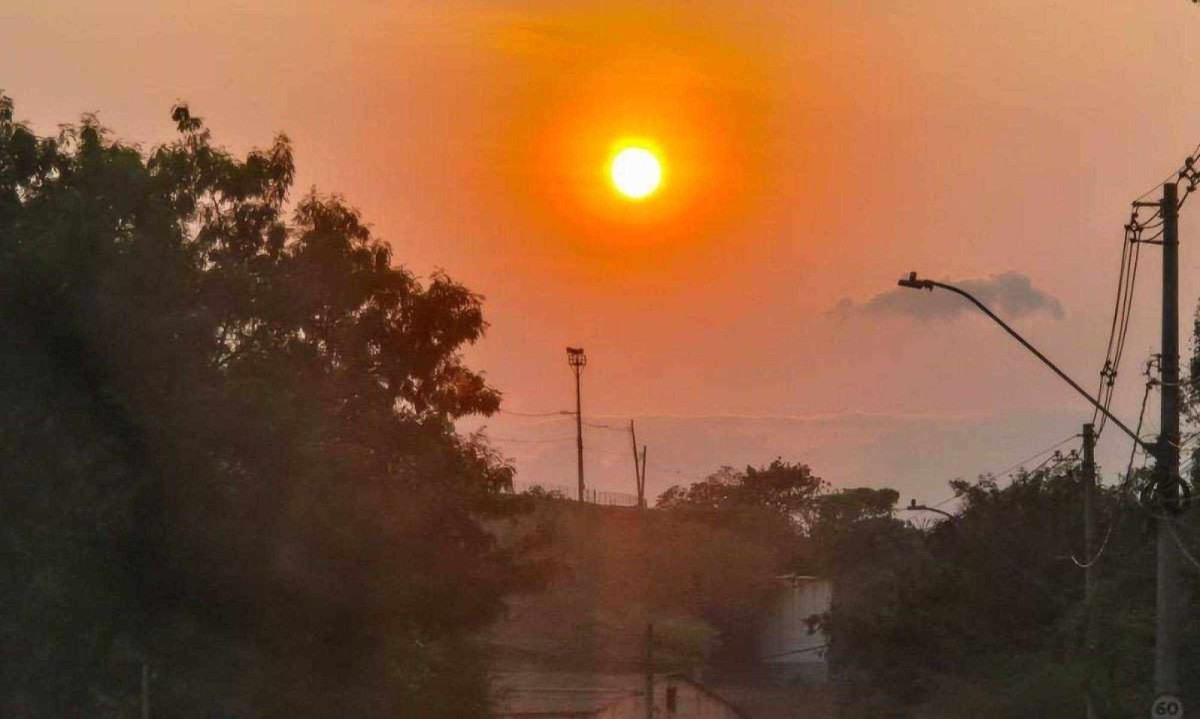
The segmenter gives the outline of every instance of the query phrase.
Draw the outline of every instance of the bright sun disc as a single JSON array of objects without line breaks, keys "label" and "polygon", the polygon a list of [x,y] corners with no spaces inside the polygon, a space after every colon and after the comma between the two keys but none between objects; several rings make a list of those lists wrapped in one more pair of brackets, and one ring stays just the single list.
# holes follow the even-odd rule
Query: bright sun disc
[{"label": "bright sun disc", "polygon": [[660,185],[662,178],[662,169],[658,158],[648,149],[637,147],[629,147],[619,152],[613,159],[610,170],[611,179],[619,192],[630,199],[642,199],[653,193]]}]

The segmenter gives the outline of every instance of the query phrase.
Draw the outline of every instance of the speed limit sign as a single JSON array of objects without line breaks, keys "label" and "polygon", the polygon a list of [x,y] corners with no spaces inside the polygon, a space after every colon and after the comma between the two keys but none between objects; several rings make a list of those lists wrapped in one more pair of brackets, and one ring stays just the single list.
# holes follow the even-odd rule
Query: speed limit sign
[{"label": "speed limit sign", "polygon": [[1151,715],[1152,719],[1182,719],[1184,715],[1183,704],[1179,697],[1173,695],[1165,694],[1157,697],[1154,701],[1151,708]]}]

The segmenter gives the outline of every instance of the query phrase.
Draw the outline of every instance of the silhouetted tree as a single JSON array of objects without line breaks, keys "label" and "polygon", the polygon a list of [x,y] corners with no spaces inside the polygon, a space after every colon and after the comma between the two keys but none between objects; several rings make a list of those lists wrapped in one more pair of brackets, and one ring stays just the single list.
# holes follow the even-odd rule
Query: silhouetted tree
[{"label": "silhouetted tree", "polygon": [[1004,486],[992,477],[951,483],[961,505],[955,516],[925,529],[902,523],[865,522],[843,535],[834,554],[835,604],[827,625],[832,637],[833,660],[842,686],[845,716],[977,716],[981,717],[1082,716],[1085,677],[1090,673],[1101,716],[1126,716],[1149,701],[1149,664],[1153,641],[1153,544],[1149,539],[1147,513],[1128,495],[1111,488],[1101,492],[1098,503],[1103,537],[1097,605],[1099,644],[1095,651],[1084,651],[1083,570],[1071,558],[1083,563],[1081,487],[1075,466],[1068,464],[1019,474]]},{"label": "silhouetted tree", "polygon": [[172,110],[180,139],[147,152],[111,139],[94,117],[42,138],[14,119],[12,101],[0,95],[0,342],[0,560],[6,580],[0,590],[0,712],[6,716],[123,716],[135,704],[142,661],[153,669],[155,715],[480,716],[486,714],[484,668],[468,634],[496,615],[506,591],[525,582],[529,574],[476,520],[504,509],[496,494],[511,482],[512,470],[481,441],[454,433],[453,418],[497,410],[501,395],[463,362],[459,351],[484,333],[481,298],[439,272],[424,283],[393,262],[391,251],[341,198],[312,192],[287,206],[295,166],[286,136],[239,159],[213,145],[207,128],[183,105]]},{"label": "silhouetted tree", "polygon": [[777,459],[762,467],[748,466],[740,472],[726,465],[703,480],[687,486],[674,485],[661,494],[655,504],[659,509],[703,515],[720,520],[737,518],[761,521],[780,520],[801,527],[808,522],[815,507],[815,499],[827,486],[804,464],[794,464]]}]

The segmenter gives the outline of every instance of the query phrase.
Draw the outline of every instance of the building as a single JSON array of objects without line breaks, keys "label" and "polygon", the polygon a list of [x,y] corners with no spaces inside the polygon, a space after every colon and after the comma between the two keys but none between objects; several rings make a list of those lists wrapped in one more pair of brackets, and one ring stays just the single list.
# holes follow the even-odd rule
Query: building
[{"label": "building", "polygon": [[827,635],[816,624],[816,619],[830,611],[832,599],[832,581],[817,577],[790,574],[777,577],[777,587],[769,599],[759,642],[759,657],[774,678],[783,682],[822,683],[828,680],[828,664],[826,660]]},{"label": "building", "polygon": [[[531,671],[499,674],[493,676],[493,710],[496,717],[508,719],[530,718],[547,719],[647,719],[647,676],[642,674],[556,673]],[[653,676],[653,718],[658,719],[750,719],[727,701],[701,685],[680,675],[660,674]]]}]

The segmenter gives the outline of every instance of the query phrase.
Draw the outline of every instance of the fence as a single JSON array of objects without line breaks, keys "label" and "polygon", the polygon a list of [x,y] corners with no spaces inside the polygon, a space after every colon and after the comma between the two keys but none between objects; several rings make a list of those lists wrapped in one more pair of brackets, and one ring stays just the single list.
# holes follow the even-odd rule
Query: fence
[{"label": "fence", "polygon": [[[628,493],[585,488],[583,499],[585,503],[608,506],[637,507],[637,496]],[[563,485],[536,483],[513,482],[513,492],[520,494],[540,494],[560,497],[564,499],[577,499],[579,489]]]}]

